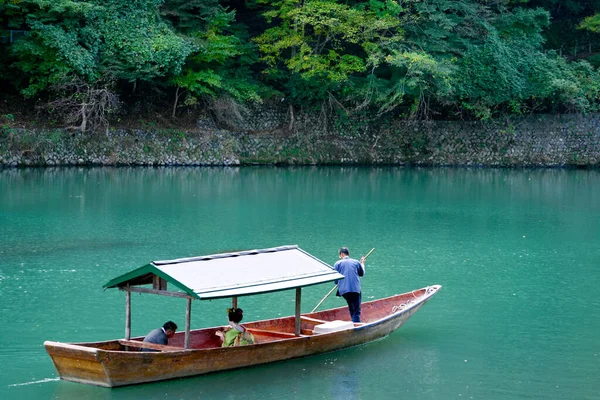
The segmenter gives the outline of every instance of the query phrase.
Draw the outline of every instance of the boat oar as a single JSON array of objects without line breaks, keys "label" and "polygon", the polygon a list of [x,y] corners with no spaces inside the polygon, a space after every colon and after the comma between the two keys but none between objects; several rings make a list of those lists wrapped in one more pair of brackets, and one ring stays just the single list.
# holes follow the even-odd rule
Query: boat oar
[{"label": "boat oar", "polygon": [[367,255],[364,256],[365,261],[367,257],[371,255],[370,254],[376,249],[374,248],[372,248]]},{"label": "boat oar", "polygon": [[315,312],[315,311],[326,299],[332,292],[338,288],[338,287],[337,283],[325,296],[315,307],[310,313]]},{"label": "boat oar", "polygon": [[[335,285],[325,296],[315,307],[311,312],[311,313],[316,311],[317,308],[330,296],[332,292],[338,288],[338,285]],[[376,248],[372,248],[366,256],[364,256],[365,261],[366,259],[375,249]]]}]

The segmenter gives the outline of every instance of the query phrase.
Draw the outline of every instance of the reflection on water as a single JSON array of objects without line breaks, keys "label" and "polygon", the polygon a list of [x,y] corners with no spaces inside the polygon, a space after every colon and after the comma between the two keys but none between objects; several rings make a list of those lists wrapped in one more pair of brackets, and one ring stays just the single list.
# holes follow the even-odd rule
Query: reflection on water
[{"label": "reflection on water", "polygon": [[360,377],[356,366],[351,365],[348,367],[341,367],[337,368],[336,375],[331,380],[332,384],[331,386],[329,398],[337,400],[355,400],[360,398]]}]

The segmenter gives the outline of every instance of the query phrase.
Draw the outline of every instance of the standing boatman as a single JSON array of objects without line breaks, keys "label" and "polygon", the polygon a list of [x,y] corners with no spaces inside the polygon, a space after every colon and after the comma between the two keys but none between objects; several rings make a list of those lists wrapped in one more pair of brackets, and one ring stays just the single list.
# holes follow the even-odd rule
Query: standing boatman
[{"label": "standing boatman", "polygon": [[348,305],[349,312],[353,322],[360,322],[361,310],[361,294],[360,277],[364,276],[365,272],[365,257],[361,257],[360,261],[349,257],[349,251],[347,247],[343,247],[339,249],[340,260],[334,264],[334,269],[343,275],[346,278],[335,282],[338,286],[338,291],[337,295],[344,297]]}]

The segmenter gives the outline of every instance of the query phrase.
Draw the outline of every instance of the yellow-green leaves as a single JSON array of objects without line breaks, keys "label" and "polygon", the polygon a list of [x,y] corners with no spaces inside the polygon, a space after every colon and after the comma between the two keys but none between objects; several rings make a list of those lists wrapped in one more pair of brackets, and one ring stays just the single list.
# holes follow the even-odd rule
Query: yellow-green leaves
[{"label": "yellow-green leaves", "polygon": [[595,14],[595,15],[587,17],[583,20],[579,26],[580,29],[586,29],[590,31],[600,33],[600,14]]},{"label": "yellow-green leaves", "polygon": [[333,87],[348,80],[353,75],[365,73],[369,67],[378,65],[385,52],[384,46],[401,38],[400,20],[394,13],[400,12],[400,6],[395,1],[360,4],[354,7],[340,2],[329,0],[309,0],[302,2],[291,0],[276,3],[278,7],[263,13],[268,21],[278,22],[255,39],[261,53],[261,60],[271,67],[264,72],[282,77],[286,74],[297,74],[302,78],[308,80],[316,80],[327,87]]}]

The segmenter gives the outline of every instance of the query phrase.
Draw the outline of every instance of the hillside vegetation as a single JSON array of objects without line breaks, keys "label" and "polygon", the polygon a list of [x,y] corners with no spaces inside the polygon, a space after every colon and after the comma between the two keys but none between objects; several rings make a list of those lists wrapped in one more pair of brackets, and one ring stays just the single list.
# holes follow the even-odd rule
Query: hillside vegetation
[{"label": "hillside vegetation", "polygon": [[486,119],[535,113],[597,112],[600,90],[599,62],[600,0],[395,0],[220,0],[0,0],[0,79],[2,124],[39,120],[82,131],[103,130],[113,123],[185,123],[200,114],[236,113],[236,109],[251,104],[269,103],[288,108],[291,118],[301,110],[332,116],[362,115],[366,118],[462,119]]}]

